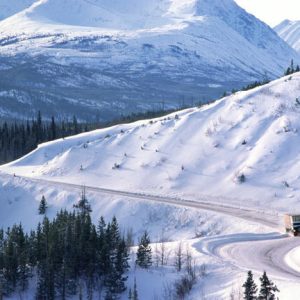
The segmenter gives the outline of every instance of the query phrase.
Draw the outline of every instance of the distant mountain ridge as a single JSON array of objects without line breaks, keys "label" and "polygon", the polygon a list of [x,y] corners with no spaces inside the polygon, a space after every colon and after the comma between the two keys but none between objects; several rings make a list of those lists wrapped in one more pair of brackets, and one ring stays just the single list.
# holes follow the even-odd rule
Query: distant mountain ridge
[{"label": "distant mountain ridge", "polygon": [[274,29],[282,39],[286,41],[293,48],[300,53],[300,20],[296,21],[284,20],[284,21],[275,27]]},{"label": "distant mountain ridge", "polygon": [[143,0],[139,1],[131,0],[41,0],[0,22],[0,115],[16,117],[23,116],[25,111],[32,115],[39,109],[44,115],[51,114],[62,116],[74,114],[85,120],[97,116],[101,119],[110,119],[122,114],[137,111],[204,102],[219,97],[223,92],[266,77],[271,79],[283,74],[291,59],[300,61],[299,54],[278,37],[272,29],[241,8],[232,0]]}]

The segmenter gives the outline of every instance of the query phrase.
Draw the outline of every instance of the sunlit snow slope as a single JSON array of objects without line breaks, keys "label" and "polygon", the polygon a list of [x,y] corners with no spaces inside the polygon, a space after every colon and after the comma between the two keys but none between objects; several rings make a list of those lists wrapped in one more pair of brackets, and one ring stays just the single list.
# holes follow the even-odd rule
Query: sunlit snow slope
[{"label": "sunlit snow slope", "polygon": [[87,119],[99,115],[101,119],[114,117],[123,113],[161,107],[162,101],[167,107],[208,101],[228,91],[256,80],[279,77],[293,59],[300,62],[299,55],[288,45],[269,27],[241,8],[232,0],[113,0],[41,0],[35,2],[32,6],[0,22],[0,101],[2,109],[0,114],[14,114],[14,118],[28,110],[31,114],[38,109],[47,114],[64,115],[68,113]]},{"label": "sunlit snow slope", "polygon": [[[27,156],[0,169],[4,171],[21,175],[48,178],[55,180],[123,190],[162,194],[183,195],[198,198],[209,195],[214,201],[228,199],[228,203],[239,204],[244,201],[243,205],[270,208],[282,211],[299,208],[300,184],[299,169],[300,153],[299,122],[300,104],[300,73],[283,78],[247,92],[241,92],[200,108],[185,110],[167,117],[104,129],[44,144]],[[242,184],[239,179],[243,173],[246,181]]]}]

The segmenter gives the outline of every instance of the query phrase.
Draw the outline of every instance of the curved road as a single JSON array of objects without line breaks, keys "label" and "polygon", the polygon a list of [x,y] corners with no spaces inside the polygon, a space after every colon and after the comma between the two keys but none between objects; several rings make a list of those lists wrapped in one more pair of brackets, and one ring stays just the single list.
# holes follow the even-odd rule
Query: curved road
[{"label": "curved road", "polygon": [[[142,193],[137,193],[119,190],[110,189],[84,185],[87,191],[90,191],[105,194],[121,196],[141,200],[145,200],[186,207],[200,209],[215,212],[232,216],[271,227],[274,230],[280,230],[282,226],[281,222],[282,216],[275,214],[271,214],[257,210],[240,207],[232,206],[200,200],[194,200],[183,198]],[[41,183],[58,187],[63,189],[82,190],[82,185],[46,179],[26,177],[24,176],[16,176],[16,178],[21,178],[33,182]]]},{"label": "curved road", "polygon": [[[174,205],[200,209],[228,215],[264,225],[269,226],[273,232],[269,234],[237,234],[204,238],[200,243],[196,243],[195,247],[201,252],[215,257],[227,262],[241,269],[262,271],[265,270],[270,274],[279,278],[300,282],[300,273],[295,270],[288,265],[285,260],[285,256],[293,249],[300,246],[300,238],[289,237],[288,235],[279,233],[283,228],[281,215],[268,214],[254,210],[208,202],[154,195],[137,193],[96,187],[92,186],[85,186],[87,190],[104,194],[123,196],[136,199],[152,201]],[[51,180],[17,176],[18,177],[30,181],[58,187],[64,189],[82,189],[82,185]]]}]

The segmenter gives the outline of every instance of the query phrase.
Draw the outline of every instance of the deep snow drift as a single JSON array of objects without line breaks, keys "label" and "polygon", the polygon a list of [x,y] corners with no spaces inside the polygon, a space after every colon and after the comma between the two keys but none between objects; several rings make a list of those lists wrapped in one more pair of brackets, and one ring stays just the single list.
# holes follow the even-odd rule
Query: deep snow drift
[{"label": "deep snow drift", "polygon": [[45,114],[63,115],[70,113],[86,119],[92,114],[112,118],[122,113],[160,108],[163,102],[166,107],[202,102],[218,98],[224,92],[258,79],[279,77],[283,73],[292,58],[296,61],[300,60],[298,54],[288,45],[269,27],[242,9],[232,0],[165,0],[117,1],[97,0],[42,0],[36,2],[30,7],[0,22],[0,99],[2,106],[1,114],[17,117],[28,111],[32,114],[39,109]]},{"label": "deep snow drift", "polygon": [[[240,92],[203,107],[185,110],[162,118],[125,125],[121,125],[43,144],[35,151],[20,160],[1,167],[3,171],[27,176],[48,178],[99,187],[105,187],[130,191],[138,191],[156,194],[182,195],[186,197],[216,201],[224,201],[228,203],[270,210],[270,202],[273,210],[284,212],[291,209],[300,210],[298,199],[300,195],[299,166],[299,133],[300,125],[298,116],[300,107],[299,93],[300,81],[300,73],[280,79],[247,92]],[[241,182],[242,174],[245,178],[245,182]]]},{"label": "deep snow drift", "polygon": [[300,53],[300,21],[295,21],[285,20],[274,28],[274,29],[282,39],[286,41],[290,46]]}]

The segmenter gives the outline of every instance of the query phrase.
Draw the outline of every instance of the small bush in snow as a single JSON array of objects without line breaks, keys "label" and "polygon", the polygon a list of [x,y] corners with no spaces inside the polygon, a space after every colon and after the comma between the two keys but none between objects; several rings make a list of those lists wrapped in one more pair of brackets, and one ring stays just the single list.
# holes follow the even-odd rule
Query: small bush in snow
[{"label": "small bush in snow", "polygon": [[284,187],[289,188],[290,186],[287,181],[283,181],[282,183]]},{"label": "small bush in snow", "polygon": [[220,145],[219,142],[215,141],[213,143],[213,147],[215,148],[219,148]]},{"label": "small bush in snow", "polygon": [[245,182],[246,180],[246,176],[242,173],[237,173],[235,176],[234,182],[235,181],[237,183],[241,184]]},{"label": "small bush in snow", "polygon": [[205,135],[208,137],[212,135],[213,133],[212,129],[211,128],[207,128],[205,132]]},{"label": "small bush in snow", "polygon": [[120,169],[121,165],[116,163],[113,164],[115,165],[111,168],[114,169]]},{"label": "small bush in snow", "polygon": [[188,275],[185,275],[179,280],[175,282],[175,291],[176,295],[175,299],[185,299],[192,289],[194,284],[195,284],[195,279],[191,276],[187,274]]}]

